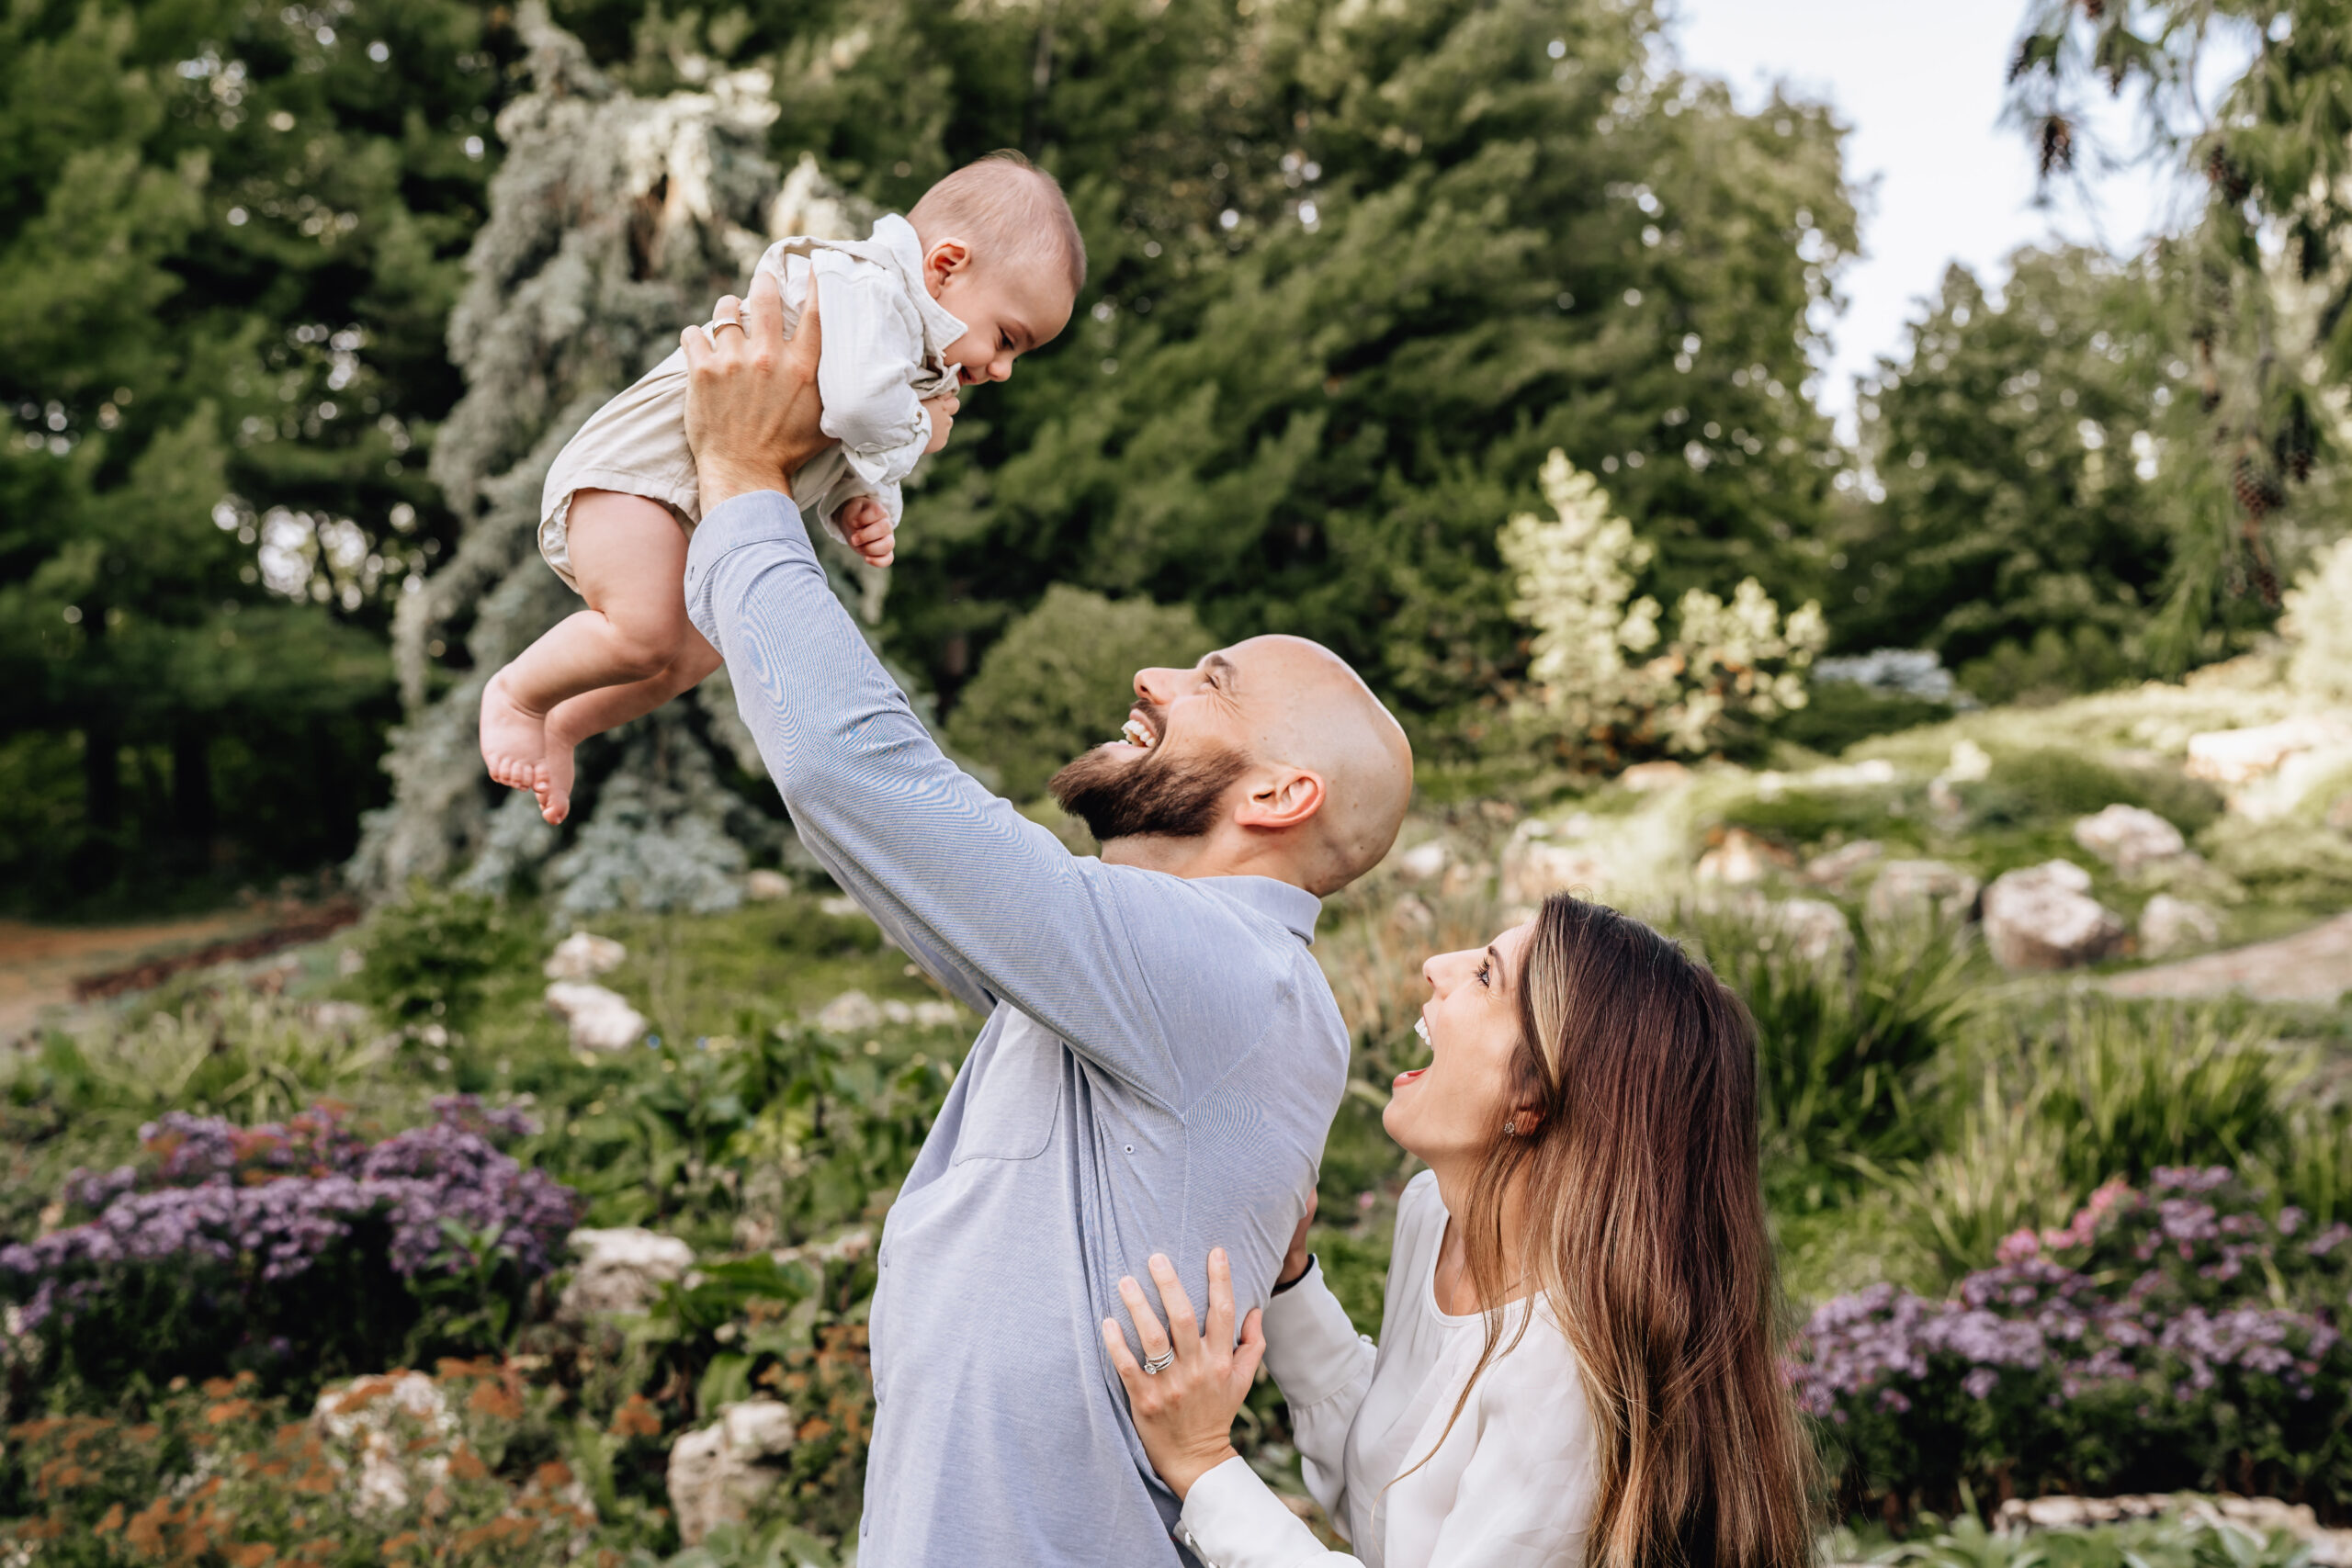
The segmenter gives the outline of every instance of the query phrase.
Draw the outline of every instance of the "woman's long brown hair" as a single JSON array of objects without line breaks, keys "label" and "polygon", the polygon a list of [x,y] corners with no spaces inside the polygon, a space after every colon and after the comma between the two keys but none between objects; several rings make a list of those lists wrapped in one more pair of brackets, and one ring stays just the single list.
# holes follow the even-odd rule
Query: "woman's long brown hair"
[{"label": "woman's long brown hair", "polygon": [[[1498,1134],[1459,1214],[1469,1277],[1487,1316],[1487,1343],[1462,1398],[1500,1350],[1507,1300],[1530,1285],[1547,1297],[1574,1349],[1598,1445],[1598,1486],[1584,1568],[1804,1568],[1814,1556],[1815,1458],[1778,1361],[1777,1276],[1760,1189],[1756,1032],[1744,1005],[1717,977],[1645,923],[1563,894],[1544,904],[1517,975],[1521,1030],[1511,1106],[1539,1108],[1532,1126],[1522,1109],[1516,1134]],[[1509,1278],[1503,1240],[1507,1201],[1521,1210],[1524,1274]]]}]

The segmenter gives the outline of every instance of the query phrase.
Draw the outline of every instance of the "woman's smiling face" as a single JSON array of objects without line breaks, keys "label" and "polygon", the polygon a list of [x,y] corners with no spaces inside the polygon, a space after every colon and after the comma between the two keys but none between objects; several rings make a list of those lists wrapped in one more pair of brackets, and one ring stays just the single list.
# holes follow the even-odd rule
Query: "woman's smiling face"
[{"label": "woman's smiling face", "polygon": [[1427,960],[1423,973],[1433,993],[1422,1010],[1419,1028],[1433,1055],[1430,1066],[1399,1075],[1383,1118],[1385,1130],[1400,1145],[1433,1168],[1482,1158],[1512,1112],[1510,1066],[1521,1035],[1517,984],[1533,928],[1529,922],[1502,932],[1487,949],[1442,954]]}]

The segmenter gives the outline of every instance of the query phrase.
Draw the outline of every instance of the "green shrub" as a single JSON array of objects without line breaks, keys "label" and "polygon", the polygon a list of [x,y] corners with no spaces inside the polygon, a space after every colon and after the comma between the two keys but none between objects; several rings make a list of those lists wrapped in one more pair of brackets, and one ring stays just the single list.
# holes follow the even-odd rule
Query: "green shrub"
[{"label": "green shrub", "polygon": [[964,752],[997,771],[1001,792],[1017,802],[1035,799],[1058,768],[1092,746],[1116,739],[1134,697],[1133,676],[1142,667],[1190,665],[1217,645],[1188,606],[1162,606],[1143,599],[1113,600],[1067,584],[1055,584],[990,647],[947,722],[948,737]]},{"label": "green shrub", "polygon": [[[1939,1286],[1991,1261],[2001,1238],[2021,1228],[2039,1227],[2063,1217],[2076,1196],[2064,1180],[2063,1155],[2054,1131],[2031,1106],[2005,1099],[2000,1073],[1987,1066],[1975,1086],[1975,1097],[1924,1156],[1883,1166],[1865,1159],[1861,1166],[1893,1201],[1894,1228],[1910,1245],[1910,1255],[1926,1262],[1929,1284]],[[1967,1086],[1948,1082],[1940,1087],[1946,1095]]]},{"label": "green shrub", "polygon": [[1944,721],[1953,715],[1950,705],[1905,693],[1879,691],[1851,681],[1817,681],[1810,686],[1808,705],[1781,716],[1770,728],[1773,738],[1834,756],[1864,739]]},{"label": "green shrub", "polygon": [[1821,790],[1784,789],[1770,796],[1756,795],[1726,809],[1724,819],[1727,825],[1742,827],[1773,840],[1794,846],[1815,845],[1835,833],[1849,839],[1889,836],[1888,829],[1896,825],[1889,813],[1899,792],[1896,785]]},{"label": "green shrub", "polygon": [[538,948],[538,933],[516,919],[501,901],[483,895],[437,889],[418,882],[402,899],[380,908],[369,922],[361,949],[364,962],[355,983],[358,995],[395,1024],[436,1022],[452,1031],[466,1031],[476,1021],[492,980],[502,973],[527,969]]},{"label": "green shrub", "polygon": [[347,1100],[380,1073],[393,1055],[397,1041],[376,1033],[358,1020],[322,1023],[301,1006],[250,989],[192,994],[167,1010],[159,1009],[118,1028],[92,1028],[76,1036],[52,1035],[44,1057],[57,1075],[48,1091],[85,1112],[145,1118],[174,1110],[231,1116],[254,1122],[283,1120],[325,1098]]},{"label": "green shrub", "polygon": [[2212,824],[2199,836],[2199,846],[2220,870],[2242,883],[2259,897],[2278,902],[2338,907],[2352,899],[2352,835],[2315,822],[2288,818],[2262,821],[2243,816],[2229,816]]},{"label": "green shrub", "polygon": [[2010,751],[1995,748],[1990,778],[1960,786],[1960,795],[1978,821],[1992,827],[2066,823],[2115,803],[2142,807],[2167,818],[2186,833],[2194,833],[2221,816],[2223,802],[2211,786],[2164,768],[2121,768],[2078,751],[2051,748]]},{"label": "green shrub", "polygon": [[2130,665],[2106,631],[2094,624],[2078,625],[2071,639],[2052,626],[2041,629],[2029,647],[2006,638],[1986,656],[1963,664],[1957,672],[1960,683],[1987,705],[2048,705],[2079,694],[2109,689],[2130,678]]}]

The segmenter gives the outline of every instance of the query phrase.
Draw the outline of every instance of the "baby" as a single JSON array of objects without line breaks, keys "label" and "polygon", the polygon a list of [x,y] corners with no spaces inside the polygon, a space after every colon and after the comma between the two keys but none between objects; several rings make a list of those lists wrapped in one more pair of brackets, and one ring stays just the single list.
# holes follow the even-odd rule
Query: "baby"
[{"label": "baby", "polygon": [[[791,476],[794,499],[876,567],[890,564],[903,480],[920,457],[946,444],[962,385],[1006,380],[1018,355],[1054,338],[1067,322],[1086,270],[1083,243],[1057,182],[1016,153],[998,152],[947,175],[922,197],[907,219],[886,215],[865,242],[786,238],[769,249],[757,268],[778,278],[789,333],[816,281],[824,334],[818,373],[822,431],[840,444]],[[676,353],[595,413],[556,457],[545,485],[537,543],[549,566],[587,602],[492,677],[482,694],[479,743],[492,778],[534,794],[548,823],[562,823],[568,813],[577,744],[650,711],[698,683],[721,660],[686,618],[682,582],[690,531],[701,518],[695,460],[684,435],[685,363]]]}]

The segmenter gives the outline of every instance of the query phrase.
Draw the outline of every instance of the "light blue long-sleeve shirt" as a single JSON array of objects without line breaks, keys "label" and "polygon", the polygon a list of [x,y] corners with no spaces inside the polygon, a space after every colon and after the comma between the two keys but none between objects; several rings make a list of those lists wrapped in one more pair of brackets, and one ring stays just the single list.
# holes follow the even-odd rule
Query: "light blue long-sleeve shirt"
[{"label": "light blue long-sleeve shirt", "polygon": [[713,508],[695,535],[684,578],[690,616],[728,662],[738,701],[804,843],[928,973],[988,1018],[886,1223],[870,1325],[876,1412],[861,1527],[860,1568],[1179,1565],[1176,1500],[1151,1474],[1096,1325],[1125,1315],[1114,1282],[1165,1252],[1204,1313],[1208,1248],[1227,1248],[1239,1313],[1264,1303],[1315,1179],[1326,1132],[1344,1090],[1349,1039],[1328,986],[1308,951],[1320,902],[1300,887],[1255,876],[1190,879],[1078,857],[946,760],[829,588],[798,513],[782,494],[760,491]]}]

